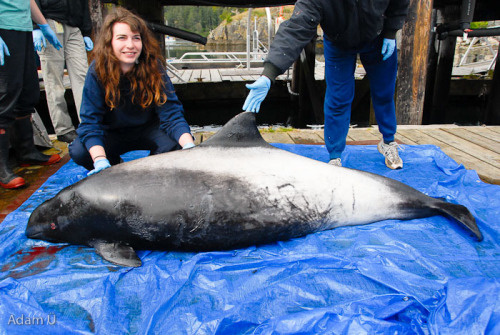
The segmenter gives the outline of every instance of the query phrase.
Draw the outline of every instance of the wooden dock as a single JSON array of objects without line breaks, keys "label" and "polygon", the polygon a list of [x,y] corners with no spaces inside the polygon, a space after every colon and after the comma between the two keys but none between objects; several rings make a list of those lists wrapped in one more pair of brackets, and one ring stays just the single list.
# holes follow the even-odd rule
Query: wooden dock
[{"label": "wooden dock", "polygon": [[[231,82],[249,82],[257,80],[263,71],[263,67],[250,69],[242,68],[221,68],[193,69],[177,70],[169,66],[169,74],[174,85],[178,84],[197,83],[217,83],[226,81]],[[456,77],[471,75],[478,73],[484,72],[489,68],[489,63],[482,63],[477,65],[471,64],[465,66],[453,68],[452,75]],[[320,81],[324,81],[324,63],[317,62],[315,68],[315,80]],[[355,79],[362,79],[366,73],[362,66],[358,65],[355,72]],[[289,71],[277,77],[276,80],[290,81],[292,73],[291,68]]]}]

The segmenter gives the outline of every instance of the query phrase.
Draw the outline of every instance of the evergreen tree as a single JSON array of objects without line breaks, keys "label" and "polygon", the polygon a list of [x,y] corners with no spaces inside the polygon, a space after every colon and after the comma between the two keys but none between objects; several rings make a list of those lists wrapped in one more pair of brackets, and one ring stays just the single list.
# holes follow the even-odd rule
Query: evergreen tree
[{"label": "evergreen tree", "polygon": [[230,8],[214,6],[166,6],[164,12],[164,16],[166,24],[173,27],[199,34],[206,37],[212,29],[216,28],[223,20],[230,18],[234,10]]}]

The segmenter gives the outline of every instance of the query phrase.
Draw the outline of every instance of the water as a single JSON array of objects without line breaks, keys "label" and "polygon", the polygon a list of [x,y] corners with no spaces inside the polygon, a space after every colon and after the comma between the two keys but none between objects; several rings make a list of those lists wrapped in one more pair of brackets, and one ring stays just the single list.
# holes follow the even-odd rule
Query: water
[{"label": "water", "polygon": [[183,55],[188,52],[242,52],[246,51],[246,45],[238,44],[211,45],[206,46],[192,42],[182,41],[177,40],[173,43],[166,43],[165,49],[166,51],[166,59],[179,59]]}]

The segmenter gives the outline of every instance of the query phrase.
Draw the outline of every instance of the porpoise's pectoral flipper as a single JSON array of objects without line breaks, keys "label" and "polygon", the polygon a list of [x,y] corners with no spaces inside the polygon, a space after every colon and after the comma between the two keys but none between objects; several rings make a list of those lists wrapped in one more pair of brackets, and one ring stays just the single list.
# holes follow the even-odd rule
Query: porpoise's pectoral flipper
[{"label": "porpoise's pectoral flipper", "polygon": [[456,220],[466,227],[470,231],[475,235],[478,241],[482,241],[483,237],[479,229],[473,216],[465,206],[440,201],[434,206],[440,213],[444,215],[452,218]]},{"label": "porpoise's pectoral flipper", "polygon": [[118,243],[112,243],[101,241],[96,241],[92,243],[92,245],[98,254],[106,260],[114,264],[122,266],[133,267],[138,267],[142,265],[142,263],[140,259],[137,255],[132,247]]}]

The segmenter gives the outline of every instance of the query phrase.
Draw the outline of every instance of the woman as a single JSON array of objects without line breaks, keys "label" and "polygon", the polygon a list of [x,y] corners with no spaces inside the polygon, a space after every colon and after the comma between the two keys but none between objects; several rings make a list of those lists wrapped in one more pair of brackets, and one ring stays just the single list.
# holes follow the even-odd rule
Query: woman
[{"label": "woman", "polygon": [[70,155],[75,162],[90,170],[89,175],[96,173],[120,162],[120,154],[134,150],[150,150],[152,155],[182,148],[186,149],[194,146],[189,126],[183,117],[183,108],[174,91],[173,86],[166,72],[165,63],[160,51],[159,45],[143,20],[129,11],[118,7],[114,12],[108,15],[102,27],[94,52],[94,59],[89,68],[84,85],[81,110],[81,122],[77,130],[78,136],[69,147]]}]

